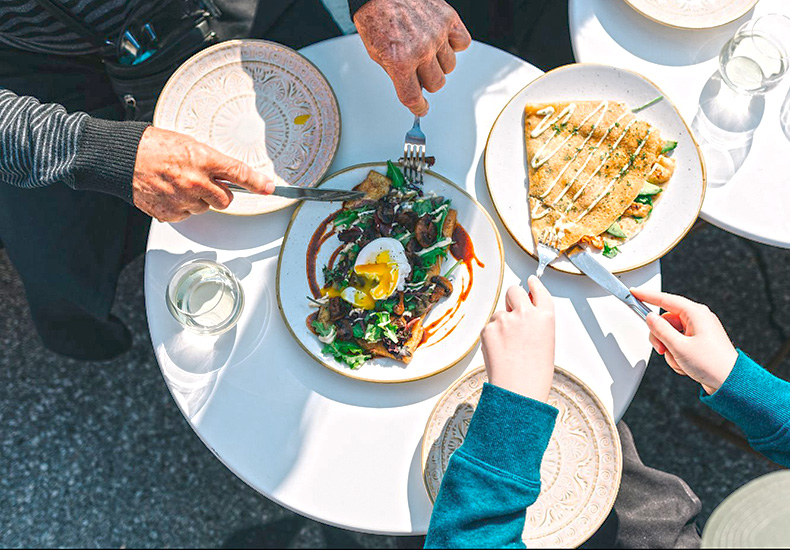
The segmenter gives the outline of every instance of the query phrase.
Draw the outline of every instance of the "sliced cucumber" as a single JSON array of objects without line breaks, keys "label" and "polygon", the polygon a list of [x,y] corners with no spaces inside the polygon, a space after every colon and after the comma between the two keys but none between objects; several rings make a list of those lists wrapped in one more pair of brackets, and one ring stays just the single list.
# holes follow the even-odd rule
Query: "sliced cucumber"
[{"label": "sliced cucumber", "polygon": [[656,195],[662,191],[662,189],[660,186],[652,184],[648,182],[645,182],[642,188],[639,193],[640,196],[649,195]]},{"label": "sliced cucumber", "polygon": [[620,226],[618,222],[614,222],[607,230],[608,233],[613,236],[619,238],[627,238],[625,233]]},{"label": "sliced cucumber", "polygon": [[670,152],[674,150],[677,146],[677,141],[666,141],[661,151],[661,154],[665,154]]}]

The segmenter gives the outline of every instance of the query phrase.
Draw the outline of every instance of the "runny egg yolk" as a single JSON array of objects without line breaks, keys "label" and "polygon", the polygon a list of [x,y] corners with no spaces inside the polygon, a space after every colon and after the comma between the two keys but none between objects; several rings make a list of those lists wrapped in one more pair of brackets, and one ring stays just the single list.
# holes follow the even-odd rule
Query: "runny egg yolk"
[{"label": "runny egg yolk", "polygon": [[369,295],[375,300],[380,300],[389,297],[395,290],[398,282],[399,268],[398,264],[392,260],[388,251],[384,250],[379,253],[375,259],[375,263],[369,264],[357,265],[354,269],[357,274],[362,276],[365,281],[365,287],[370,286],[369,290],[365,289]]},{"label": "runny egg yolk", "polygon": [[376,300],[383,300],[395,292],[398,280],[399,268],[397,263],[392,261],[388,252],[384,250],[377,255],[374,263],[364,264],[355,266],[354,270],[361,278],[364,283],[360,286],[350,286],[339,292],[332,287],[323,289],[322,294],[331,298],[339,296],[356,308],[368,310],[374,309]]}]

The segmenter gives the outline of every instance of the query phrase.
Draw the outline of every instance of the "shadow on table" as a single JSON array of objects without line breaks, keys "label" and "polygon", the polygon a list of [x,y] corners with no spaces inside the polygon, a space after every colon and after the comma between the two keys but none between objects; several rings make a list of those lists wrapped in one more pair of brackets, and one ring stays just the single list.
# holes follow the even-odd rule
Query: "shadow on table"
[{"label": "shadow on table", "polygon": [[601,8],[595,10],[595,15],[609,36],[623,48],[639,58],[659,65],[670,66],[682,66],[693,65],[716,57],[725,43],[744,22],[752,18],[754,9],[737,20],[725,25],[710,29],[686,29],[674,28],[649,20],[621,1],[607,1],[595,3]]},{"label": "shadow on table", "polygon": [[206,247],[225,250],[239,250],[259,247],[265,244],[274,242],[282,238],[288,223],[294,211],[294,206],[279,211],[259,216],[235,216],[213,211],[209,211],[198,216],[193,216],[182,222],[171,224],[172,228],[190,240]]},{"label": "shadow on table", "polygon": [[744,163],[750,152],[755,131],[762,120],[765,108],[765,97],[761,95],[749,96],[737,93],[724,82],[717,70],[706,83],[700,95],[699,107],[691,126],[706,160],[708,172],[708,183],[714,186],[721,186],[730,181]]},{"label": "shadow on table", "polygon": [[[170,315],[165,302],[165,295],[167,283],[179,265],[187,261],[200,258],[217,261],[217,254],[213,251],[188,251],[178,255],[154,248],[148,251],[146,258],[149,270],[164,274],[159,280],[146,290],[154,296],[160,295],[162,300],[150,299],[149,304],[149,318],[161,319],[160,330],[163,335],[161,349],[156,350],[162,371],[175,398],[188,418],[194,417],[211,397],[219,374],[232,361],[241,361],[254,351],[262,339],[271,315],[271,298],[266,290],[251,303],[248,297],[240,322],[227,332],[217,336],[198,335],[185,329]],[[239,256],[223,263],[242,281],[251,273],[253,263],[269,258],[277,254],[277,247],[251,255]]]}]

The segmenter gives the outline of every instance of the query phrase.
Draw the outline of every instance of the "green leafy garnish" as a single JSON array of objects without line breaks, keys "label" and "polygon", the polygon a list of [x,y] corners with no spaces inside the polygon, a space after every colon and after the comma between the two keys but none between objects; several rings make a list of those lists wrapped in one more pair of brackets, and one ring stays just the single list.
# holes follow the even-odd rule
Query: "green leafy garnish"
[{"label": "green leafy garnish", "polygon": [[353,336],[356,338],[364,338],[365,333],[365,329],[359,324],[355,323],[352,328]]},{"label": "green leafy garnish", "polygon": [[333,356],[338,361],[343,362],[353,369],[357,369],[368,360],[371,359],[371,355],[365,352],[363,348],[356,343],[340,341],[336,341],[324,346],[322,351],[324,354]]},{"label": "green leafy garnish", "polygon": [[312,321],[312,326],[317,332],[321,336],[329,336],[334,328],[332,325],[327,325],[316,320]]},{"label": "green leafy garnish", "polygon": [[421,259],[423,267],[429,268],[435,264],[439,258],[445,258],[447,255],[447,250],[448,247],[443,247],[437,248],[421,256]]},{"label": "green leafy garnish", "polygon": [[614,258],[620,252],[616,245],[615,247],[609,247],[608,243],[604,242],[603,256],[604,256],[608,258]]},{"label": "green leafy garnish", "polygon": [[658,96],[658,97],[650,101],[643,105],[633,109],[632,110],[633,113],[636,113],[647,108],[652,106],[660,101],[665,97],[662,96]]},{"label": "green leafy garnish", "polygon": [[661,154],[665,154],[674,150],[677,146],[677,141],[667,141],[664,146],[661,150]]},{"label": "green leafy garnish", "polygon": [[431,213],[434,209],[433,204],[430,199],[422,199],[414,203],[412,207],[412,211],[416,214],[421,217],[426,214]]},{"label": "green leafy garnish", "polygon": [[387,163],[388,168],[387,171],[387,176],[392,182],[392,186],[396,189],[402,189],[406,184],[404,176],[399,167],[392,162],[388,160]]},{"label": "green leafy garnish", "polygon": [[635,202],[643,204],[647,204],[651,206],[653,205],[653,195],[639,195],[634,199],[634,203]]},{"label": "green leafy garnish", "polygon": [[463,262],[462,260],[458,260],[444,275],[445,278],[449,278],[452,274]]},{"label": "green leafy garnish", "polygon": [[335,227],[343,228],[348,227],[354,223],[359,217],[357,210],[341,210],[332,222]]}]

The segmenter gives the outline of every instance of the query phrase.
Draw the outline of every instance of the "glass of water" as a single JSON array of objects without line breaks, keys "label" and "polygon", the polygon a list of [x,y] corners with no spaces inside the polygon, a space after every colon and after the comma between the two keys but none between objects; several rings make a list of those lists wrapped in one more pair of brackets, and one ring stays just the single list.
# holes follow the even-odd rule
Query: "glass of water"
[{"label": "glass of water", "polygon": [[243,292],[238,280],[226,266],[208,259],[194,259],[183,264],[177,268],[168,285],[166,295],[167,305],[174,318],[188,330],[205,335],[218,335],[232,328],[237,322],[242,312],[244,303]]},{"label": "glass of water", "polygon": [[776,86],[788,70],[789,62],[786,44],[790,37],[790,18],[777,14],[769,14],[746,22],[725,45],[719,57],[720,71],[723,79],[731,88],[740,93],[752,95],[765,93]]}]

